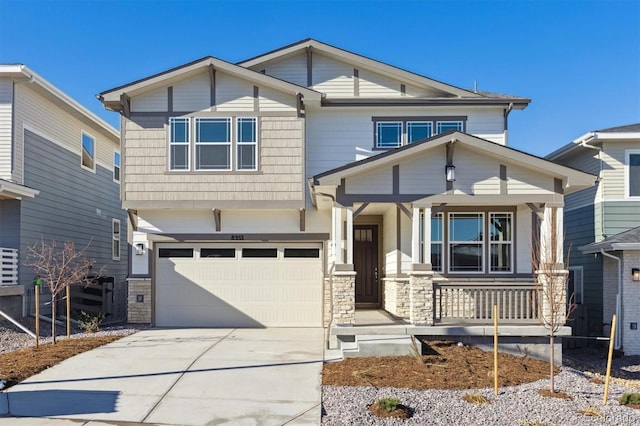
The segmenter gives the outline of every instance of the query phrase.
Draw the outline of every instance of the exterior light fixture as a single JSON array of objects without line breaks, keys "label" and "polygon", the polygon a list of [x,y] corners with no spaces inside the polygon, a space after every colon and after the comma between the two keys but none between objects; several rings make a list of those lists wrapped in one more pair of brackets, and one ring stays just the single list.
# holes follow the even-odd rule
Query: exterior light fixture
[{"label": "exterior light fixture", "polygon": [[455,166],[451,165],[446,165],[445,168],[446,181],[449,182],[454,182],[455,180]]},{"label": "exterior light fixture", "polygon": [[632,271],[632,280],[636,282],[640,281],[640,268],[632,268],[631,273]]}]

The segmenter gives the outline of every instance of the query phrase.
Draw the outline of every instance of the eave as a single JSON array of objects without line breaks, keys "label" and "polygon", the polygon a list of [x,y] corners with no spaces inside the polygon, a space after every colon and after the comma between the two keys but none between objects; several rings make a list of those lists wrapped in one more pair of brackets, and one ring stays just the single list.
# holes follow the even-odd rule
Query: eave
[{"label": "eave", "polygon": [[38,195],[41,191],[27,187],[26,186],[3,180],[0,180],[0,199],[13,199],[20,200],[23,198],[33,198]]},{"label": "eave", "polygon": [[352,107],[385,106],[455,106],[459,105],[470,106],[496,106],[509,107],[520,110],[526,108],[531,101],[525,98],[520,98],[516,99],[510,98],[499,99],[493,98],[412,98],[406,97],[404,98],[323,98],[321,102],[323,107]]}]

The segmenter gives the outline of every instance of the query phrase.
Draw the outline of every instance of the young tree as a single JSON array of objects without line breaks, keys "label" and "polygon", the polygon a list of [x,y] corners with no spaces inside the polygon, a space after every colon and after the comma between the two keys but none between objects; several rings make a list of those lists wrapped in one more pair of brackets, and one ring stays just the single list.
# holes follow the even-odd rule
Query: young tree
[{"label": "young tree", "polygon": [[564,326],[575,307],[573,303],[573,293],[567,300],[567,286],[569,277],[568,266],[569,253],[563,257],[563,246],[564,238],[559,233],[556,217],[557,211],[554,210],[543,226],[543,232],[533,241],[531,253],[531,261],[538,294],[540,298],[541,305],[540,319],[543,325],[549,332],[550,378],[550,392],[555,393],[554,378],[555,334]]},{"label": "young tree", "polygon": [[51,293],[52,327],[53,342],[56,343],[56,302],[59,294],[69,286],[75,284],[88,285],[94,277],[87,276],[95,261],[86,258],[83,250],[76,250],[74,243],[70,241],[59,243],[54,240],[49,243],[43,239],[39,242],[27,246],[28,252],[24,265],[32,268],[34,273],[38,276]]}]

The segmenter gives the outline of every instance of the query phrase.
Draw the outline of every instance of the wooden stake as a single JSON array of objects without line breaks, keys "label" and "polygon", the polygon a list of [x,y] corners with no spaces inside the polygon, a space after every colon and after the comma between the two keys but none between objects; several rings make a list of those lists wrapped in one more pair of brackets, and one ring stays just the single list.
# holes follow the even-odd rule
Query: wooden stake
[{"label": "wooden stake", "polygon": [[71,337],[71,319],[70,312],[71,310],[70,305],[70,286],[66,286],[66,318],[67,338],[70,339]]},{"label": "wooden stake", "polygon": [[607,403],[609,387],[611,368],[614,346],[615,332],[616,328],[617,316],[614,314],[612,318],[610,341],[608,355],[606,374],[605,387],[603,405]]},{"label": "wooden stake", "polygon": [[35,285],[34,289],[35,299],[35,322],[36,348],[40,347],[39,346],[39,324],[40,308],[39,295],[40,289],[40,285]]},{"label": "wooden stake", "polygon": [[493,307],[494,331],[494,392],[497,396],[499,392],[498,389],[498,325],[497,310],[497,306],[495,303]]}]

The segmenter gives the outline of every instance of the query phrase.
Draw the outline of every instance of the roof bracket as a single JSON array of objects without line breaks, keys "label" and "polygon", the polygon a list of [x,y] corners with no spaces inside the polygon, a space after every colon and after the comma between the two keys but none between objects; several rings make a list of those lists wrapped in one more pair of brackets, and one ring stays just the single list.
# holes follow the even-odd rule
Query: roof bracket
[{"label": "roof bracket", "polygon": [[215,207],[212,211],[215,223],[215,230],[216,232],[220,232],[221,228],[221,210],[216,208]]},{"label": "roof bracket", "polygon": [[446,203],[441,203],[440,205],[433,209],[432,208],[432,212],[431,216],[433,217],[437,216],[440,212],[442,212],[446,205]]},{"label": "roof bracket", "polygon": [[356,210],[353,214],[353,218],[355,219],[358,215],[360,215],[369,204],[367,201],[366,203],[364,203],[359,207]]},{"label": "roof bracket", "polygon": [[129,223],[130,221],[133,230],[136,231],[138,230],[138,218],[137,214],[138,214],[137,210],[129,209],[127,209],[127,214],[129,218]]},{"label": "roof bracket", "polygon": [[122,105],[122,111],[124,116],[128,118],[130,117],[131,111],[130,97],[125,93],[122,93],[120,97],[120,101]]},{"label": "roof bracket", "polygon": [[539,207],[532,203],[527,203],[527,205],[533,213],[534,213],[539,217],[537,218],[543,219],[544,213],[544,211],[539,208]]},{"label": "roof bracket", "polygon": [[306,209],[304,208],[300,208],[299,211],[299,224],[300,232],[304,232],[305,231],[306,213]]},{"label": "roof bracket", "polygon": [[409,219],[413,219],[413,217],[412,212],[407,209],[404,205],[400,203],[396,203],[396,205]]}]

